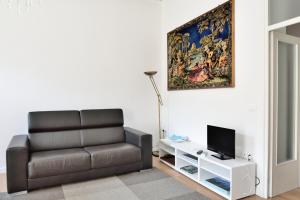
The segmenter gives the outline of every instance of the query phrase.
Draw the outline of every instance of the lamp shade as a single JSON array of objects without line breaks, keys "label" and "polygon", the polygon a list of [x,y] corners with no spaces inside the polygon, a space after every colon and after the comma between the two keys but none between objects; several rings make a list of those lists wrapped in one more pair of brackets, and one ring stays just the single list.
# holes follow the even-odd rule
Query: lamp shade
[{"label": "lamp shade", "polygon": [[148,76],[152,76],[158,73],[156,72],[158,71],[147,71],[143,73]]}]

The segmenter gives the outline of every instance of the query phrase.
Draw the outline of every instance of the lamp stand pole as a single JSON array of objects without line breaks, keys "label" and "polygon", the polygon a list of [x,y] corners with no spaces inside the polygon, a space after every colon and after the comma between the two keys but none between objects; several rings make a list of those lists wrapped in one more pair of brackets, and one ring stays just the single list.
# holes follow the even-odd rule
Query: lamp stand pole
[{"label": "lamp stand pole", "polygon": [[161,106],[159,100],[158,101],[158,119],[159,123],[158,121],[159,125],[159,139],[162,139],[162,135],[161,124]]},{"label": "lamp stand pole", "polygon": [[[161,121],[161,107],[163,104],[162,99],[156,84],[154,79],[153,76],[158,72],[154,71],[148,71],[150,72],[145,72],[144,71],[145,75],[149,76],[149,78],[152,84],[157,95],[158,101],[158,119],[159,141],[162,139]],[[159,151],[157,150],[152,152],[152,155],[156,157],[159,157]]]},{"label": "lamp stand pole", "polygon": [[[158,125],[159,135],[159,142],[162,138],[161,129],[161,116],[160,111],[161,107],[160,109],[161,105],[159,99],[158,100],[158,121],[159,127]],[[156,157],[159,157],[159,150],[154,150],[156,151],[152,151],[152,155]]]}]

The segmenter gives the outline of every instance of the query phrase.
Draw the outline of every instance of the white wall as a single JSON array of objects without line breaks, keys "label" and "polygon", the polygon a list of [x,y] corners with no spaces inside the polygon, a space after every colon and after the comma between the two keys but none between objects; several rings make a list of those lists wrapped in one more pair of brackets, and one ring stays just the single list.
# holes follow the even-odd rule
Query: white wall
[{"label": "white wall", "polygon": [[188,90],[184,91],[167,91],[167,32],[172,30],[195,18],[227,0],[163,0],[163,15],[162,68],[162,82],[163,96],[166,103],[163,110],[163,128],[170,132],[189,136],[191,140],[200,144],[206,145],[206,126],[209,124],[236,129],[237,133],[237,144],[236,148],[238,156],[244,153],[251,153],[257,165],[257,176],[261,179],[261,183],[256,190],[258,195],[265,196],[264,179],[264,167],[267,161],[264,160],[264,98],[265,40],[265,27],[266,23],[265,6],[265,2],[260,0],[246,1],[236,1],[235,26],[236,31],[235,35],[236,57],[236,85],[234,88],[216,89]]},{"label": "white wall", "polygon": [[20,14],[14,3],[12,8],[8,8],[5,0],[0,2],[0,90],[1,94],[0,101],[0,122],[1,126],[0,153],[0,168],[5,168],[5,150],[11,137],[15,134],[27,134],[27,112],[39,110],[81,109],[92,108],[110,108],[119,107],[124,109],[125,119],[125,124],[151,133],[157,132],[156,98],[150,82],[143,74],[144,70],[154,69],[160,65],[161,59],[160,45],[161,39],[160,25],[161,15],[161,7],[159,1],[147,0],[48,0],[42,0],[40,5],[36,4],[29,10],[22,8]]},{"label": "white wall", "polygon": [[[42,0],[41,6],[35,5],[32,9],[19,13],[15,5],[11,10],[0,0],[0,88],[1,94],[0,115],[1,129],[0,152],[0,167],[5,166],[5,149],[12,135],[27,133],[27,112],[34,110],[48,110],[122,107],[125,112],[125,124],[153,133],[157,130],[156,109],[156,98],[150,82],[143,76],[143,71],[150,69],[159,69],[158,79],[165,103],[163,110],[163,128],[170,132],[187,135],[195,142],[206,145],[206,125],[211,124],[237,129],[237,154],[252,153],[257,166],[257,174],[262,182],[256,191],[260,195],[264,195],[264,182],[263,175],[265,162],[264,157],[264,58],[265,2],[260,0],[246,1],[236,1],[236,88],[180,91],[167,92],[167,45],[166,38],[168,32],[227,0],[165,0],[161,2],[153,0]],[[146,66],[160,66],[160,68]]]},{"label": "white wall", "polygon": [[274,24],[280,22],[296,17],[300,16],[300,9],[299,11],[300,5],[300,1],[298,0],[269,0],[269,14],[270,12],[269,20],[269,24]]}]

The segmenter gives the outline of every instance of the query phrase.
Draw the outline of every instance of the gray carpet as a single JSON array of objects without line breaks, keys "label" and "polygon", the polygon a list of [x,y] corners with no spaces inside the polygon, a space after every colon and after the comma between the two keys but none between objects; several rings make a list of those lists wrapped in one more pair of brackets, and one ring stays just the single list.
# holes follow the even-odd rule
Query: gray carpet
[{"label": "gray carpet", "polygon": [[156,169],[151,170],[123,175],[105,178],[72,184],[64,185],[60,187],[56,187],[47,189],[33,191],[24,195],[13,196],[6,193],[0,193],[0,199],[3,200],[208,200],[210,199],[188,188],[173,178]]}]

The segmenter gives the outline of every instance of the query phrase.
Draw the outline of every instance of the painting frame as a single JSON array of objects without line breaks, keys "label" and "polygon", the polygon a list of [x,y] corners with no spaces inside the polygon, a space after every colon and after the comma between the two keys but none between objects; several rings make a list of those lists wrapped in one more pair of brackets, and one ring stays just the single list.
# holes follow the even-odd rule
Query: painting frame
[{"label": "painting frame", "polygon": [[[167,60],[168,58],[167,67],[167,87],[168,91],[188,90],[203,89],[207,89],[228,88],[234,88],[235,86],[235,0],[229,0],[217,6],[203,14],[195,18],[175,29],[167,33]],[[228,76],[228,82],[224,83],[224,85],[212,85],[214,86],[209,85],[204,87],[198,86],[200,85],[195,84],[195,86],[191,86],[191,84],[188,86],[181,86],[177,87],[171,86],[170,81],[170,48],[169,39],[170,35],[180,31],[186,28],[195,24],[199,24],[200,22],[199,20],[204,18],[204,17],[209,15],[211,13],[215,12],[219,9],[221,9],[227,4],[231,5],[230,6],[230,14],[227,16],[230,16],[230,20],[229,25],[231,33],[230,36],[229,48],[230,50],[230,56],[227,56],[230,61],[229,63],[230,67],[230,76]]]}]

